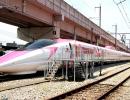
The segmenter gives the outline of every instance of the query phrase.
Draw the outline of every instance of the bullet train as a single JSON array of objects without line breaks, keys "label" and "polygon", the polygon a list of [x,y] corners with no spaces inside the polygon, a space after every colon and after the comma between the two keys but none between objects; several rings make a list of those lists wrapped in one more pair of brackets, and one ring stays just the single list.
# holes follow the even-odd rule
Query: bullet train
[{"label": "bullet train", "polygon": [[[0,57],[0,73],[3,74],[26,74],[35,73],[38,71],[40,71],[47,70],[48,66],[52,68],[53,62],[57,62],[61,65],[63,61],[78,62],[95,62],[93,63],[100,62],[104,62],[123,61],[130,60],[130,54],[128,53],[123,52],[110,49],[93,45],[86,43],[78,41],[66,39],[57,39],[53,40],[49,39],[40,39],[33,42],[28,43],[22,48],[12,51],[10,51],[4,55]],[[52,63],[51,64],[51,65],[48,64]]]}]

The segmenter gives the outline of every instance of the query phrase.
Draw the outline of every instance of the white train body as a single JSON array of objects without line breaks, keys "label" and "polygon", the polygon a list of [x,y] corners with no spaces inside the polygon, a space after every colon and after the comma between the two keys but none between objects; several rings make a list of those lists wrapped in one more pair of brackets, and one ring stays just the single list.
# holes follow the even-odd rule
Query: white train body
[{"label": "white train body", "polygon": [[0,57],[0,73],[13,74],[25,74],[34,73],[38,71],[45,70],[47,69],[48,65],[49,62],[58,61],[61,63],[66,60],[71,61],[75,60],[79,62],[83,61],[92,62],[102,62],[117,61],[121,61],[130,60],[130,54],[128,53],[123,52],[109,49],[97,46],[92,45],[90,44],[72,40],[63,39],[49,40],[45,39],[41,39],[32,43],[24,48],[20,50],[11,51],[4,55]]}]

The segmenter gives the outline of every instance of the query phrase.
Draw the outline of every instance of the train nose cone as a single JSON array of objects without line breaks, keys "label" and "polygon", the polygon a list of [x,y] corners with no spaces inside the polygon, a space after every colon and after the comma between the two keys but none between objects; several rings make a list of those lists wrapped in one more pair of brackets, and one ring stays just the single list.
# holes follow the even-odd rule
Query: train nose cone
[{"label": "train nose cone", "polygon": [[27,51],[12,51],[0,57],[0,66],[1,66],[8,63],[9,62],[16,58],[25,54],[26,54]]},{"label": "train nose cone", "polygon": [[15,66],[19,61],[20,60],[22,59],[18,59],[23,56],[28,52],[26,51],[12,51],[10,52],[9,52],[6,54],[0,57],[0,74],[2,72],[6,72],[4,73],[8,72],[12,72],[18,67]]}]

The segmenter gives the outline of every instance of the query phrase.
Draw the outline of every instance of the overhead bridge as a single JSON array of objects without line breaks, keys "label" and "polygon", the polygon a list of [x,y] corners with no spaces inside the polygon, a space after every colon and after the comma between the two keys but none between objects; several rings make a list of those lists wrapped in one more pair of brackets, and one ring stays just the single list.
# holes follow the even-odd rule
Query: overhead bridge
[{"label": "overhead bridge", "polygon": [[102,46],[106,46],[110,45],[114,47],[119,50],[123,50],[128,51],[128,48],[123,44],[117,40],[105,31],[95,24],[82,14],[68,4],[62,0],[0,0],[0,21],[20,27],[18,29],[18,37],[26,41],[30,41],[41,38],[68,38],[72,39],[76,38],[78,40]]}]

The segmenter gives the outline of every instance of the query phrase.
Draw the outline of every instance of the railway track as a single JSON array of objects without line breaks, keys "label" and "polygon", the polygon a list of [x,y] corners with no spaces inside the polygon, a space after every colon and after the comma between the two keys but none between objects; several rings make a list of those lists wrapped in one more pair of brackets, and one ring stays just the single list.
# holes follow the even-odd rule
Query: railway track
[{"label": "railway track", "polygon": [[127,80],[121,85],[113,91],[107,96],[106,96],[105,100],[115,100],[116,97],[116,100],[129,100],[130,98],[130,78]]},{"label": "railway track", "polygon": [[125,78],[123,80],[113,87],[108,91],[99,97],[98,100],[101,100],[106,98],[109,94],[113,92],[118,88],[121,86],[122,86],[122,84],[126,82],[130,77],[130,75]]},{"label": "railway track", "polygon": [[[7,75],[5,76],[0,76],[0,92],[13,89],[22,87],[29,86],[42,83],[49,82],[49,80],[45,80],[45,79],[41,77],[43,76],[35,75],[24,75],[20,76],[16,75],[18,76]],[[12,83],[13,83],[16,82],[17,84],[12,85]],[[37,78],[41,78],[42,79],[37,79]],[[7,85],[4,85],[5,84]]]},{"label": "railway track", "polygon": [[[65,99],[71,100],[69,99],[78,99],[76,100],[80,99],[95,100],[101,100],[103,99],[116,89],[121,85],[127,80],[130,78],[130,73],[129,75],[130,67],[127,68],[120,71],[105,77],[101,79],[87,85],[85,85],[81,87],[77,88],[62,94],[55,96],[51,98],[48,99],[52,100]],[[114,82],[114,84],[107,84],[105,83],[106,84],[102,83],[106,81],[110,82],[112,78],[114,78],[118,80],[117,82]],[[125,77],[122,78],[124,79],[120,79],[120,75]],[[128,73],[128,75],[124,75],[127,73]]]}]

